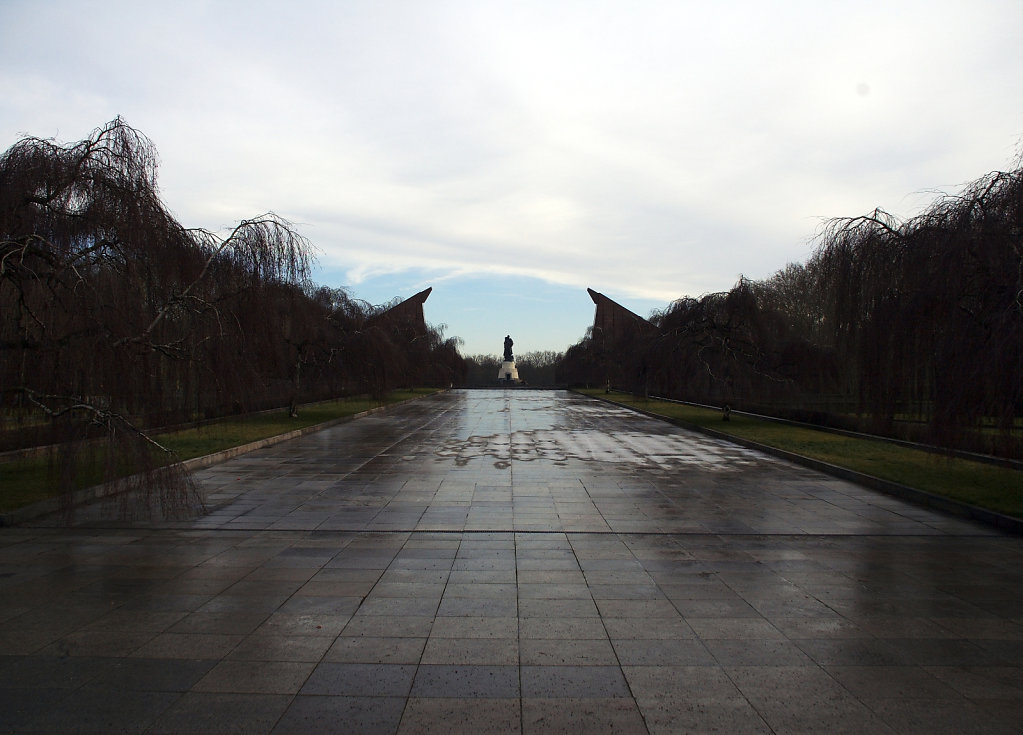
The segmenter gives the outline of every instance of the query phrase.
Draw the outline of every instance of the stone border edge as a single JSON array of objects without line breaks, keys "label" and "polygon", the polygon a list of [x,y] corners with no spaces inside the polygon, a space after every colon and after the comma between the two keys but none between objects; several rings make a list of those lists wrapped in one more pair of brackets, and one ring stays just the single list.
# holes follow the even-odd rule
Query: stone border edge
[{"label": "stone border edge", "polygon": [[692,431],[726,441],[804,466],[928,508],[977,521],[1015,535],[1023,535],[1023,519],[1011,516],[884,479],[787,451],[705,427],[664,416],[605,398],[571,391],[578,395],[602,401]]}]

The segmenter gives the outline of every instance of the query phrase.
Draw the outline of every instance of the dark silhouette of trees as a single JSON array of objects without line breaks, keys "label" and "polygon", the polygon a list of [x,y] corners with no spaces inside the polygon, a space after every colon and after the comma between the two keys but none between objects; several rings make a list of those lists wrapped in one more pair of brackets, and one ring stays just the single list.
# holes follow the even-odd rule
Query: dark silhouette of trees
[{"label": "dark silhouette of trees", "polygon": [[589,388],[608,385],[608,380],[605,357],[598,348],[593,338],[593,330],[592,325],[578,342],[568,347],[562,359],[556,367],[556,379],[557,383],[574,387],[585,387]]},{"label": "dark silhouette of trees", "polygon": [[446,325],[428,325],[428,341],[427,345],[429,358],[425,364],[426,370],[415,384],[442,387],[451,387],[465,385],[467,373],[467,366],[465,360],[459,352],[462,342],[461,337],[444,337]]},{"label": "dark silhouette of trees", "polygon": [[832,219],[820,230],[815,251],[805,264],[791,264],[761,283],[742,279],[729,292],[682,298],[650,318],[658,333],[650,339],[606,345],[589,335],[567,351],[558,372],[572,383],[600,385],[599,375],[607,374],[615,387],[825,423],[933,442],[945,446],[1023,456],[1019,422],[1023,414],[1023,170],[993,173],[965,187],[960,194],[939,196],[925,212],[902,223],[881,209],[864,216]]},{"label": "dark silhouette of trees", "polygon": [[961,194],[940,197],[925,213],[901,224],[880,210],[869,216],[831,221],[822,234],[819,248],[807,266],[816,273],[836,349],[848,360],[845,391],[855,390],[858,410],[870,416],[876,429],[889,431],[897,416],[909,414],[925,422],[934,442],[982,447],[981,429],[992,424],[1008,442],[1014,420],[1021,415],[1023,388],[1023,171],[993,173],[967,186]]},{"label": "dark silhouette of trees", "polygon": [[248,411],[288,406],[294,413],[299,403],[361,392],[384,393],[398,385],[450,385],[463,377],[456,339],[445,340],[437,328],[415,335],[371,324],[377,310],[341,291],[315,286],[308,281],[314,248],[286,221],[271,213],[242,221],[225,236],[180,225],[161,202],[157,185],[157,154],[150,140],[118,118],[78,143],[67,145],[32,137],[18,141],[0,159],[0,449],[46,444],[59,447],[54,473],[66,489],[98,454],[106,457],[101,480],[140,472],[136,485],[157,492],[140,505],[170,516],[186,512],[198,504],[195,490],[152,436],[152,429]]},{"label": "dark silhouette of trees", "polygon": [[[532,386],[552,386],[558,384],[556,372],[565,354],[552,351],[531,351],[515,356],[516,367],[523,383]],[[466,370],[465,383],[470,386],[493,386],[499,384],[498,377],[504,356],[489,354],[478,354],[464,358]]]},{"label": "dark silhouette of trees", "polygon": [[[563,357],[563,353],[547,350],[534,350],[516,356],[516,364],[520,377],[526,384],[534,386],[550,386],[557,385],[556,370]],[[492,373],[496,376],[498,365]]]},{"label": "dark silhouette of trees", "polygon": [[499,356],[491,354],[477,354],[465,357],[466,373],[466,384],[470,386],[488,386],[497,384],[497,377],[503,361]]},{"label": "dark silhouette of trees", "polygon": [[651,319],[661,331],[649,347],[649,360],[656,365],[654,382],[656,386],[672,388],[677,397],[736,405],[754,400],[768,401],[789,393],[800,376],[799,358],[804,348],[790,335],[780,314],[762,296],[763,288],[743,278],[728,293],[712,294],[699,299],[680,299]]}]

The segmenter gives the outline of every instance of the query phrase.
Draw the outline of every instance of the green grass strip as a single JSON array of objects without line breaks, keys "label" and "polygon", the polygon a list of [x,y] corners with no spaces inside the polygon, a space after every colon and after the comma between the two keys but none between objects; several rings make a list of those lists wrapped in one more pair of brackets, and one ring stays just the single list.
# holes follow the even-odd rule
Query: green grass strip
[{"label": "green grass strip", "polygon": [[806,427],[788,425],[733,413],[726,423],[720,411],[617,393],[606,396],[603,390],[582,390],[584,394],[607,399],[623,405],[696,426],[710,429],[924,491],[1023,519],[1023,472],[1010,468],[932,453],[879,440],[841,435]]},{"label": "green grass strip", "polygon": [[[380,400],[363,397],[348,398],[299,406],[298,417],[292,418],[285,409],[218,420],[199,427],[155,435],[155,439],[175,453],[178,460],[192,459],[297,430],[352,416],[371,409],[434,393],[435,389],[396,390]],[[0,463],[0,512],[11,511],[57,495],[49,459],[43,455]],[[74,490],[86,488],[101,482],[103,461],[102,452],[98,450],[76,478]]]}]

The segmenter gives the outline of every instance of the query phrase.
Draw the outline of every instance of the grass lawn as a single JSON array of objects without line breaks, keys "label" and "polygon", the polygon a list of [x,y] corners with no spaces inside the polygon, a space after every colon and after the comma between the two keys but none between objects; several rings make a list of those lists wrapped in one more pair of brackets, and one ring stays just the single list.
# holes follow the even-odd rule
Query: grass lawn
[{"label": "grass lawn", "polygon": [[604,390],[585,390],[580,392],[696,426],[707,428],[929,492],[1016,517],[1023,517],[1023,471],[917,450],[882,441],[847,436],[732,414],[728,422],[724,422],[719,411],[656,400],[645,399],[619,393],[605,395]]},{"label": "grass lawn", "polygon": [[[381,401],[363,397],[348,398],[300,406],[297,418],[290,418],[286,409],[218,420],[203,426],[169,433],[157,434],[154,438],[177,455],[178,460],[191,459],[329,421],[354,415],[368,410],[436,392],[433,388],[395,391]],[[9,511],[56,495],[58,491],[46,456],[0,463],[0,512]],[[88,487],[102,481],[103,456],[98,452],[75,479],[75,490]]]}]

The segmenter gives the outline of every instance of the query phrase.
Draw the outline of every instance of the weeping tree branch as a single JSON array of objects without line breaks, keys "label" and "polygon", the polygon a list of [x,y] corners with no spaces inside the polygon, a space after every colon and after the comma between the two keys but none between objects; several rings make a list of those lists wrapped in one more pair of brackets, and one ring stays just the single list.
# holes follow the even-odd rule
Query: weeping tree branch
[{"label": "weeping tree branch", "polygon": [[[169,457],[174,457],[174,451],[166,448],[119,413],[98,407],[77,397],[42,394],[24,386],[18,386],[11,391],[20,394],[52,420],[71,414],[79,414],[87,416],[92,424],[111,429],[120,426],[124,428],[130,433]],[[55,408],[52,403],[64,404]]]},{"label": "weeping tree branch", "polygon": [[289,222],[272,213],[268,213],[256,218],[240,222],[225,239],[220,239],[211,231],[200,229],[184,230],[207,254],[201,270],[196,277],[179,292],[167,299],[150,322],[139,335],[123,339],[119,343],[147,343],[156,328],[176,306],[186,302],[203,302],[191,293],[205,282],[214,264],[221,258],[230,257],[244,268],[244,272],[255,282],[276,281],[295,282],[307,278],[311,267],[310,243],[295,231]]}]

